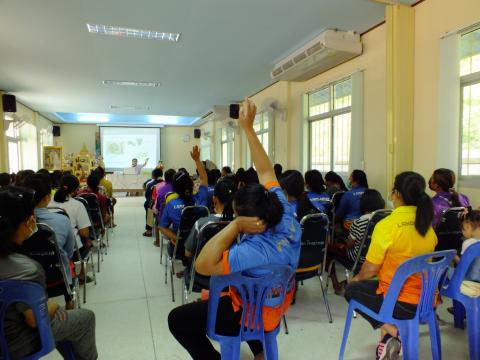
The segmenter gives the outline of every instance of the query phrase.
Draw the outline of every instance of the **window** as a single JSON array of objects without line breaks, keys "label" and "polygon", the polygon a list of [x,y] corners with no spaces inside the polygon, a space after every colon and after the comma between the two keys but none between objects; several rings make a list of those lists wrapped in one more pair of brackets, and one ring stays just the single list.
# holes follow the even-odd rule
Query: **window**
[{"label": "window", "polygon": [[14,127],[14,124],[10,124],[6,132],[6,138],[8,150],[8,155],[9,173],[17,173],[20,169],[20,164],[19,141],[19,132],[18,128]]},{"label": "window", "polygon": [[[253,126],[256,134],[260,141],[265,151],[272,160],[273,157],[273,145],[270,140],[273,136],[273,125],[270,121],[270,113],[265,111],[257,114],[255,118]],[[251,158],[251,154],[249,148],[247,147],[246,159],[246,163],[247,167],[253,166]]]},{"label": "window", "polygon": [[234,169],[234,143],[235,133],[233,127],[221,128],[221,144],[220,142],[221,150],[221,162],[222,166],[228,166]]},{"label": "window", "polygon": [[350,157],[351,120],[352,90],[352,80],[349,78],[329,85],[315,92],[308,94],[308,112],[310,145],[309,168],[325,172],[332,170],[341,173],[348,173]]},{"label": "window", "polygon": [[460,46],[460,65],[461,87],[461,114],[460,127],[461,147],[460,176],[480,176],[480,29],[461,35]]}]

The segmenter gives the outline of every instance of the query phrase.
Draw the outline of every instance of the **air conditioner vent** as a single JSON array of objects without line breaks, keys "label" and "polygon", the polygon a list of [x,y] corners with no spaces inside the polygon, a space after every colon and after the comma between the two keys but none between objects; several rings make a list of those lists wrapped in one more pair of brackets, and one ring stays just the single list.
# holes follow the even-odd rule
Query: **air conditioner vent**
[{"label": "air conditioner vent", "polygon": [[361,54],[363,49],[362,43],[359,35],[351,31],[326,30],[317,37],[300,48],[276,64],[271,72],[271,78],[277,81],[283,80],[290,81],[305,81],[319,74],[343,63]]}]

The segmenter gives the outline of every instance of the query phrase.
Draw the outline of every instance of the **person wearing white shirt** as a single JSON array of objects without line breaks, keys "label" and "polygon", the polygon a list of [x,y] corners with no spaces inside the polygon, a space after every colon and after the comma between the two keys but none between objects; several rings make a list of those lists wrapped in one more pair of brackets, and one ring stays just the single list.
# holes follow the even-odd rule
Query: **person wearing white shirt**
[{"label": "person wearing white shirt", "polygon": [[138,164],[138,159],[134,158],[133,160],[132,158],[132,166],[130,166],[134,169],[135,175],[140,175],[140,174],[142,170],[146,165],[148,162],[149,158],[146,158],[145,162],[142,164]]}]

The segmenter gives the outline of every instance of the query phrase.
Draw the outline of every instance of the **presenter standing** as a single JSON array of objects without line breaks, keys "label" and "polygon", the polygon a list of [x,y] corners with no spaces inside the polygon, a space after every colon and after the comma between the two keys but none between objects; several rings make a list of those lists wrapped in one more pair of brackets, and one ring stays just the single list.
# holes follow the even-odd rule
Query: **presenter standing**
[{"label": "presenter standing", "polygon": [[134,168],[135,174],[136,175],[140,175],[140,174],[142,170],[146,165],[148,162],[149,158],[146,158],[145,162],[144,163],[139,165],[138,162],[139,161],[135,158],[133,158],[132,161],[132,168]]}]

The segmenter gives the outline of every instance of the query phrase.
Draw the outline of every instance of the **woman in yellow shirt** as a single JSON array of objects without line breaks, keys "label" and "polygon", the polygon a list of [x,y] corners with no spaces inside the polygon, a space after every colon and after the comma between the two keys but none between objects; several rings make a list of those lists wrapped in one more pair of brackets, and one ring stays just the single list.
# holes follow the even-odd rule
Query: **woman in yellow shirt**
[{"label": "woman in yellow shirt", "polygon": [[[391,196],[395,208],[391,215],[379,222],[374,229],[370,246],[364,263],[359,274],[353,278],[351,283],[346,287],[345,294],[346,301],[355,300],[376,312],[380,310],[384,297],[387,292],[393,276],[400,264],[413,257],[434,251],[437,242],[437,238],[431,225],[433,217],[433,207],[431,199],[425,192],[426,186],[425,178],[414,172],[403,172],[396,176]],[[421,277],[412,275],[405,283],[400,293],[394,312],[395,317],[399,319],[409,319],[415,316],[421,292]],[[393,324],[383,324],[365,315],[361,314],[375,329],[381,328],[381,340],[377,347],[376,358],[381,360],[392,354],[400,352],[401,346],[397,329]]]}]

